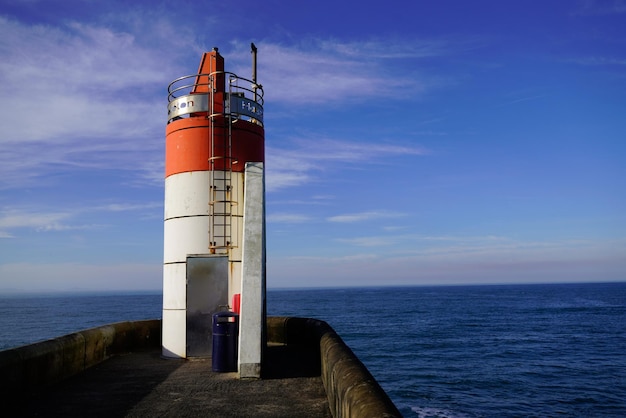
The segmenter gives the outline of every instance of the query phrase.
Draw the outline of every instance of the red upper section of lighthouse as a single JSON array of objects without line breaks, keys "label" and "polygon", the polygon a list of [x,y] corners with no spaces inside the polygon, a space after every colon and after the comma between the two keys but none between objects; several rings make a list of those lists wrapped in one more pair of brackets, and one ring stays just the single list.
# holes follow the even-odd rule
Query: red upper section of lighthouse
[{"label": "red upper section of lighthouse", "polygon": [[[168,123],[166,130],[166,161],[165,166],[166,176],[184,172],[214,170],[244,172],[246,162],[264,162],[264,130],[262,125],[263,111],[262,87],[254,82],[224,71],[224,59],[215,48],[213,51],[203,54],[197,74],[179,78],[169,85]],[[240,87],[239,82],[247,83]]]}]

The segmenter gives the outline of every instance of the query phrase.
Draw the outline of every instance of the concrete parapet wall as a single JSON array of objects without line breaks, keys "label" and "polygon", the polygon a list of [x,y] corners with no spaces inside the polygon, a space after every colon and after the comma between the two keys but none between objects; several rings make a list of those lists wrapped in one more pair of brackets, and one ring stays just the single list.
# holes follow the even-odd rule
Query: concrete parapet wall
[{"label": "concrete parapet wall", "polygon": [[352,351],[326,322],[314,319],[286,317],[267,317],[267,330],[268,342],[272,343],[293,344],[317,344],[320,350],[321,368],[321,376],[328,398],[330,410],[335,418],[398,417],[402,416],[388,396],[367,369]]},{"label": "concrete parapet wall", "polygon": [[[37,343],[0,352],[0,391],[5,394],[19,393],[29,389],[54,383],[82,372],[114,355],[147,349],[153,349],[161,346],[161,320],[148,320],[144,321],[122,322],[95,328]],[[325,388],[331,412],[335,418],[402,417],[388,396],[353,352],[326,322],[307,318],[283,317],[267,317],[267,342],[291,345],[303,345],[319,351],[321,378]]]},{"label": "concrete parapet wall", "polygon": [[82,372],[86,369],[97,364],[113,355],[161,346],[161,320],[147,320],[145,321],[122,322],[86,330],[45,341],[7,350],[0,351],[0,389],[3,393],[20,392],[28,388],[41,386],[59,381]]}]

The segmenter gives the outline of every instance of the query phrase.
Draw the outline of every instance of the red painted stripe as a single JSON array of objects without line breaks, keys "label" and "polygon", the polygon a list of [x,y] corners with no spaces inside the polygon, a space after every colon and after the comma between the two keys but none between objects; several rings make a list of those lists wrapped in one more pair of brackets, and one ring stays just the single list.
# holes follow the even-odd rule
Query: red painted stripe
[{"label": "red painted stripe", "polygon": [[[209,160],[212,154],[218,156],[224,156],[227,139],[227,133],[222,120],[216,120],[214,136],[215,152],[210,151],[211,129],[208,119],[200,117],[181,119],[168,124],[166,128],[166,144],[165,177],[182,172],[216,170],[224,170],[227,166],[225,159],[221,158],[214,159],[212,165]],[[232,171],[239,172],[244,172],[246,162],[264,162],[264,128],[251,122],[241,120],[233,123],[231,131],[232,161]]]}]

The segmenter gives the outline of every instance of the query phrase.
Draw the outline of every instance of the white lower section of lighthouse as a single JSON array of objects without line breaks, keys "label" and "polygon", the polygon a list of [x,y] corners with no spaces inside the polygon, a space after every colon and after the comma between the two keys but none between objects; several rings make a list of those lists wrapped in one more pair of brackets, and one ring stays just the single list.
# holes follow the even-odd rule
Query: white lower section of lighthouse
[{"label": "white lower section of lighthouse", "polygon": [[210,207],[223,199],[211,194],[211,176],[216,174],[208,171],[197,171],[179,173],[166,177],[165,189],[162,355],[173,358],[202,357],[211,355],[212,335],[212,314],[228,309],[234,294],[240,294],[241,306],[239,327],[238,364],[241,378],[260,378],[261,360],[264,343],[265,305],[265,229],[264,172],[263,163],[246,163],[245,173],[231,172],[229,201],[232,205],[228,227],[223,225],[224,220],[217,221],[218,235],[225,235],[224,228],[228,228],[232,240],[230,248],[215,248],[212,252],[210,228],[217,228]]},{"label": "white lower section of lighthouse", "polygon": [[[232,172],[232,200],[241,204],[233,204],[230,219],[233,238],[232,248],[222,253],[210,254],[210,238],[209,231],[211,227],[210,203],[210,171],[194,171],[175,174],[167,177],[165,183],[164,257],[163,278],[163,353],[164,357],[185,358],[194,353],[204,354],[207,348],[197,351],[193,344],[197,337],[189,334],[206,332],[210,349],[210,324],[205,328],[198,330],[197,324],[210,318],[210,314],[225,309],[232,299],[232,295],[241,292],[241,243],[236,242],[238,233],[243,228],[243,173]],[[219,265],[227,257],[226,271],[222,274]],[[224,283],[214,283],[218,274],[227,278],[218,279]],[[198,293],[209,293],[202,296],[202,300],[198,299]],[[194,268],[190,268],[189,259],[192,259]]]}]

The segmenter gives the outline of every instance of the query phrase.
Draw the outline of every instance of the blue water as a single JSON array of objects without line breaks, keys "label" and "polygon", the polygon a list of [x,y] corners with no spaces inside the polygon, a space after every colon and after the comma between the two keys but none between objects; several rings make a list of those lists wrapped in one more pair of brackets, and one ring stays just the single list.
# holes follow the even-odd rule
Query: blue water
[{"label": "blue water", "polygon": [[86,329],[121,321],[161,318],[162,314],[162,295],[158,294],[69,294],[65,295],[13,296],[0,296],[0,350],[23,345],[64,335]]},{"label": "blue water", "polygon": [[[406,417],[537,417],[554,416],[577,417],[626,417],[626,283],[607,284],[529,285],[494,286],[382,288],[268,291],[268,314],[319,318],[329,322],[365,364]],[[115,321],[161,317],[161,295],[77,295],[60,297],[0,298],[0,348],[15,346]]]}]

